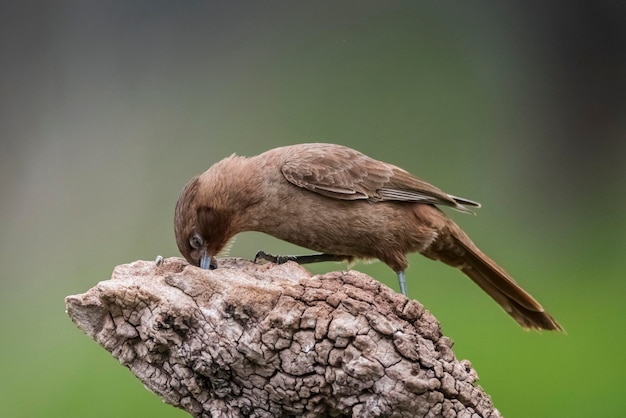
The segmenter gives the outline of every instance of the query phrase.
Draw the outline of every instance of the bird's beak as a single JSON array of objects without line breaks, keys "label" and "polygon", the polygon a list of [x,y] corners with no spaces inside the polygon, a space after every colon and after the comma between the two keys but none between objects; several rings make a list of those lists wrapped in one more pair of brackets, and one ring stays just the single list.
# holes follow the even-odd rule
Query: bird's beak
[{"label": "bird's beak", "polygon": [[212,255],[208,254],[206,249],[202,249],[200,261],[200,268],[205,269],[212,269],[216,268],[216,265],[212,264]]}]

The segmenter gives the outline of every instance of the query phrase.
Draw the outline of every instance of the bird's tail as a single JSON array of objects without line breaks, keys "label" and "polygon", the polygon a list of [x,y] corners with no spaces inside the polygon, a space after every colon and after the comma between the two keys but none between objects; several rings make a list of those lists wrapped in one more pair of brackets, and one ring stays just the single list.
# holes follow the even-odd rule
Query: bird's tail
[{"label": "bird's tail", "polygon": [[520,287],[515,280],[493,261],[478,249],[464,232],[451,220],[447,219],[446,228],[429,250],[427,256],[438,259],[448,264],[458,268],[469,277],[488,294],[510,315],[525,329],[541,329],[563,331],[563,329],[530,294]]}]

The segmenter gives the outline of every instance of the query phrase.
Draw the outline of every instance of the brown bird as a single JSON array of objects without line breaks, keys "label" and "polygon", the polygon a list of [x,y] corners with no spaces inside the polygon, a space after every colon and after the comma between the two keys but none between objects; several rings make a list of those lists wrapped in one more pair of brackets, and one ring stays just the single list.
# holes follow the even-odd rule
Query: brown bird
[{"label": "brown bird", "polygon": [[463,212],[471,212],[470,207],[480,207],[478,203],[448,194],[396,166],[376,160],[348,147],[329,144],[313,143],[276,148],[254,157],[246,158],[233,155],[215,164],[202,174],[191,179],[183,189],[176,205],[174,222],[177,245],[182,254],[191,264],[205,268],[216,268],[215,257],[237,233],[248,231],[258,231],[321,253],[312,255],[275,257],[261,252],[256,257],[278,262],[292,260],[302,263],[333,260],[380,259],[397,273],[402,293],[406,295],[405,271],[408,266],[406,254],[415,252],[458,268],[475,282],[524,328],[563,330],[560,326],[531,295],[522,289],[505,271],[478,249],[465,233],[435,205],[448,206]]}]

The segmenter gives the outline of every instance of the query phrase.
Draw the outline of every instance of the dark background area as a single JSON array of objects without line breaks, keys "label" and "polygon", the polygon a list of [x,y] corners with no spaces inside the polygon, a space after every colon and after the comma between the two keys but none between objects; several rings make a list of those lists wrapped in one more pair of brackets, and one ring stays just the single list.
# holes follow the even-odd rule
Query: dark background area
[{"label": "dark background area", "polygon": [[[626,369],[622,357],[626,319],[623,257],[626,252],[626,7],[623,2],[602,0],[559,3],[366,1],[276,2],[3,2],[0,6],[0,275],[1,351],[0,415],[8,417],[186,417],[144,389],[139,381],[74,326],[64,312],[64,299],[109,278],[114,266],[139,259],[178,256],[172,225],[174,203],[185,181],[230,154],[253,155],[274,147],[303,142],[332,142],[354,147],[376,158],[399,165],[451,193],[483,203],[476,217],[450,213],[485,252],[500,263],[562,323],[568,334],[525,332],[461,273],[413,254],[407,274],[410,294],[438,317],[446,334],[455,340],[457,357],[470,359],[497,408],[507,417],[620,416],[626,408],[622,379]],[[260,248],[276,254],[304,251],[261,234],[247,233],[237,238],[230,255],[250,258]],[[354,266],[397,289],[395,274],[380,263]],[[346,267],[329,263],[310,267],[318,273]]]}]

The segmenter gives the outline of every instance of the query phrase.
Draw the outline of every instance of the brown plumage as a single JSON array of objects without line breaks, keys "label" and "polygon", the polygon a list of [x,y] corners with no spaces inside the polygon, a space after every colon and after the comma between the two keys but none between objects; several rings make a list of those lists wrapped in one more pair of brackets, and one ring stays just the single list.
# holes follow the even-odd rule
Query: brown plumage
[{"label": "brown plumage", "polygon": [[181,193],[175,209],[175,235],[180,252],[191,264],[205,268],[214,267],[214,258],[238,232],[258,231],[321,253],[331,260],[380,259],[398,274],[402,291],[406,294],[404,272],[408,265],[406,253],[416,252],[458,268],[475,282],[524,328],[561,330],[560,325],[500,267],[477,248],[463,231],[435,205],[448,206],[463,212],[471,212],[470,207],[480,207],[478,203],[450,195],[393,165],[378,161],[347,147],[329,144],[302,144],[274,149],[250,158],[231,156],[217,163],[202,174],[190,180]]}]

